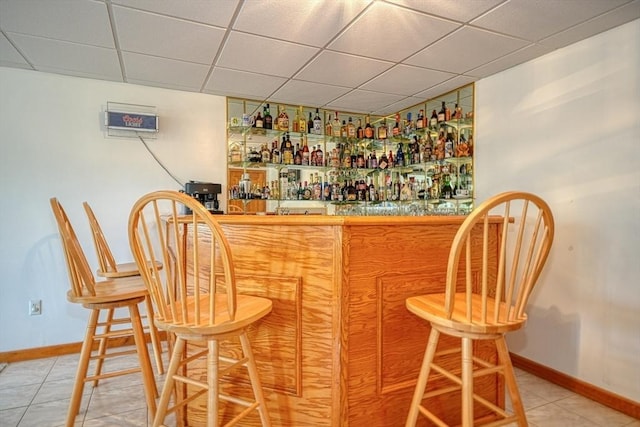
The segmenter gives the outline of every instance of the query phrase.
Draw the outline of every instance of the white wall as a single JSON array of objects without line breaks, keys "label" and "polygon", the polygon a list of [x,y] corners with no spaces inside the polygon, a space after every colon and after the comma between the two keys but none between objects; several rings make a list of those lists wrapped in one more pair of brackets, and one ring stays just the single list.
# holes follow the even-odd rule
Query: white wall
[{"label": "white wall", "polygon": [[511,351],[564,373],[636,401],[640,400],[640,218],[640,20],[627,24],[478,82],[476,86],[477,138],[475,169],[477,195],[480,200],[502,190],[519,189],[540,193],[553,208],[557,230],[551,257],[538,289],[534,293],[528,326],[509,339]]},{"label": "white wall", "polygon": [[[640,400],[640,268],[639,251],[640,219],[640,21],[636,21],[478,82],[476,89],[476,188],[479,201],[501,190],[520,189],[540,193],[552,206],[558,227],[551,258],[533,299],[528,327],[510,339],[511,350],[525,357],[628,398]],[[48,199],[57,195],[66,207],[94,266],[95,262],[81,201],[91,202],[119,259],[130,259],[126,235],[128,209],[141,193],[161,188],[180,188],[154,161],[139,142],[104,138],[99,116],[108,101],[156,105],[160,116],[161,133],[150,145],[174,174],[181,178],[225,182],[224,98],[0,68],[0,297],[0,352],[82,340],[86,312],[66,302],[67,277]],[[27,300],[43,299],[43,316],[27,317]]]},{"label": "white wall", "polygon": [[[130,208],[138,197],[147,192],[159,189],[182,189],[159,165],[138,139],[106,138],[102,123],[102,114],[108,101],[157,106],[160,131],[157,139],[148,139],[148,145],[173,175],[183,182],[190,179],[226,183],[225,117],[226,101],[223,97],[68,77],[0,67],[0,272],[0,352],[81,341],[87,318],[86,309],[66,303],[65,293],[69,286],[57,230],[49,204],[49,197],[58,197],[69,215],[92,266],[97,266],[87,221],[82,206],[83,200],[91,203],[118,260],[132,261],[127,238],[127,221]],[[28,299],[42,299],[44,313],[40,316],[27,316]]]}]

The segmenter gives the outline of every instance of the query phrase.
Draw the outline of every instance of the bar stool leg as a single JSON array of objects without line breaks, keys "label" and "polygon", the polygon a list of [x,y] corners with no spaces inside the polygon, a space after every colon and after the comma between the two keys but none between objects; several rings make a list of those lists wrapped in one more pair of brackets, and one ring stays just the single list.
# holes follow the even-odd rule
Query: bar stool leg
[{"label": "bar stool leg", "polygon": [[463,337],[461,346],[462,354],[462,371],[461,375],[462,387],[462,427],[473,427],[474,418],[473,381],[473,340],[467,337]]},{"label": "bar stool leg", "polygon": [[248,358],[247,368],[249,372],[249,376],[255,399],[259,404],[258,409],[261,421],[262,427],[270,427],[271,425],[263,393],[259,375],[249,338],[247,336],[245,331],[239,336],[244,356]]},{"label": "bar stool leg", "polygon": [[166,377],[160,397],[156,414],[154,418],[153,427],[159,427],[163,424],[166,414],[169,402],[175,383],[174,375],[175,375],[180,365],[184,350],[186,341],[179,337],[176,337],[174,344]]},{"label": "bar stool leg", "polygon": [[430,373],[431,363],[433,360],[439,340],[440,332],[433,327],[431,330],[422,365],[415,389],[406,423],[406,427],[412,427],[416,425],[419,410],[426,387],[428,378]]},{"label": "bar stool leg", "polygon": [[92,309],[88,321],[85,336],[81,350],[80,359],[76,373],[71,399],[67,415],[66,424],[67,427],[73,427],[77,415],[80,407],[85,380],[87,374],[97,323],[99,318],[100,310],[96,309]]},{"label": "bar stool leg", "polygon": [[513,409],[518,418],[518,427],[527,427],[528,425],[523,404],[519,392],[508,349],[504,335],[500,338],[495,340],[500,364],[503,365],[505,382],[511,399]]},{"label": "bar stool leg", "polygon": [[207,427],[218,427],[219,397],[219,386],[218,382],[219,366],[219,346],[217,340],[208,340],[207,367],[207,378],[208,382],[207,405]]},{"label": "bar stool leg", "polygon": [[153,309],[151,300],[149,296],[145,300],[146,310],[149,327],[149,332],[151,339],[152,345],[154,352],[154,357],[157,370],[160,375],[164,374],[164,367],[162,359],[162,344],[159,336],[158,331],[154,324]]},{"label": "bar stool leg", "polygon": [[[107,316],[104,327],[104,337],[100,338],[100,343],[99,345],[96,363],[95,376],[97,377],[101,374],[104,361],[104,356],[106,353],[108,341],[107,337],[111,330],[111,323],[113,319],[114,313],[114,309],[107,309]],[[99,382],[97,378],[93,382],[93,387],[97,387]]]},{"label": "bar stool leg", "polygon": [[146,343],[141,318],[137,304],[131,304],[129,307],[130,316],[138,355],[141,367],[147,405],[152,417],[155,417],[156,411],[156,402],[157,390]]}]

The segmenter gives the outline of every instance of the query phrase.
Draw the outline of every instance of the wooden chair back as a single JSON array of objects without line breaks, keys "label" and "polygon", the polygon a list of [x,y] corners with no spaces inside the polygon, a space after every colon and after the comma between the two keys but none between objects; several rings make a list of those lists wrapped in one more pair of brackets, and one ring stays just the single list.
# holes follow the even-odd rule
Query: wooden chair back
[{"label": "wooden chair back", "polygon": [[99,271],[104,272],[117,272],[118,268],[116,261],[111,251],[97,219],[90,205],[85,201],[83,205],[89,221],[99,265]]},{"label": "wooden chair back", "polygon": [[[133,206],[129,220],[129,238],[132,252],[151,295],[155,311],[154,315],[157,323],[178,327],[208,327],[235,321],[236,305],[236,287],[234,267],[229,244],[222,229],[214,217],[194,198],[176,191],[158,191],[143,196]],[[156,265],[165,265],[163,272]]]},{"label": "wooden chair back", "polygon": [[[478,206],[466,219],[455,236],[448,260],[445,302],[445,310],[450,320],[456,309],[456,293],[464,292],[466,296],[462,314],[468,323],[480,324],[488,326],[514,322],[523,322],[526,318],[525,310],[530,295],[537,281],[548,256],[554,236],[554,220],[550,209],[546,202],[536,195],[523,192],[506,192],[494,196]],[[471,252],[471,239],[481,239],[482,249],[480,254]],[[471,272],[471,257],[481,257],[481,271]],[[491,226],[499,227],[499,242],[491,242],[489,236]],[[498,245],[497,260],[490,260],[491,254],[495,254],[495,246],[490,245]],[[480,294],[482,298],[475,298],[476,304],[472,304],[472,294]],[[489,270],[491,265],[498,265],[494,275]],[[488,279],[495,276],[495,281]]]},{"label": "wooden chair back", "polygon": [[70,279],[71,288],[70,290],[73,297],[80,297],[88,295],[96,296],[95,286],[96,282],[88,262],[74,230],[65,211],[57,198],[51,198],[50,202],[57,224],[62,243]]}]

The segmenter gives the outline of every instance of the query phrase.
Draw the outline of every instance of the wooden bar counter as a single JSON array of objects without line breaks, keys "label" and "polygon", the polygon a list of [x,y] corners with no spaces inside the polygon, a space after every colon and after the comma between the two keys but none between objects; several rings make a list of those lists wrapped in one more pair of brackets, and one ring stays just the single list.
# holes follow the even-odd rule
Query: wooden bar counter
[{"label": "wooden bar counter", "polygon": [[[250,332],[273,426],[304,426],[369,427],[400,426],[404,424],[430,328],[405,308],[405,299],[415,294],[443,292],[447,258],[452,239],[464,217],[352,217],[330,216],[217,216],[231,244],[238,280],[238,291],[267,297],[273,300],[273,312]],[[499,405],[504,405],[502,381],[496,376],[489,376],[476,385],[476,392]],[[459,393],[432,402],[451,423],[459,417]],[[201,425],[201,408],[197,407],[188,414],[189,425]],[[493,349],[481,349],[489,359],[496,359]],[[446,340],[443,345],[451,346],[459,343]],[[257,415],[251,425],[260,425]]]}]

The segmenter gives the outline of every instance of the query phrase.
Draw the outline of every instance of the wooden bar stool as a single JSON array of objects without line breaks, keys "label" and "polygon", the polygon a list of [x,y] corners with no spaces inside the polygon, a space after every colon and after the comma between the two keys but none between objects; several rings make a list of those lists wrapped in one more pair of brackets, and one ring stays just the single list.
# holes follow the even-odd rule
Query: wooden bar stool
[{"label": "wooden bar stool", "polygon": [[[137,306],[149,296],[144,281],[138,276],[116,280],[110,279],[100,282],[96,282],[76,235],[62,206],[56,198],[51,198],[50,202],[57,224],[64,252],[71,285],[67,295],[68,301],[80,304],[91,311],[82,347],[66,421],[66,427],[73,426],[80,407],[84,383],[92,381],[96,387],[100,379],[141,372],[147,405],[151,415],[155,416],[157,390],[146,344],[141,317]],[[138,353],[140,367],[102,373],[102,363],[106,358]],[[136,350],[106,352],[105,340],[133,336]],[[130,317],[114,318],[112,311],[117,308],[127,308]],[[87,376],[90,360],[97,360],[96,375]],[[102,311],[108,311],[107,320],[101,323],[100,316]],[[93,347],[96,342],[100,343],[99,348],[104,347],[94,355]]]},{"label": "wooden bar stool", "polygon": [[[445,293],[414,296],[405,300],[408,310],[430,323],[431,331],[405,426],[415,426],[419,415],[423,415],[438,426],[448,426],[423,400],[451,392],[461,392],[461,426],[468,427],[474,426],[474,409],[483,409],[482,418],[494,426],[517,422],[518,426],[527,426],[526,416],[519,393],[505,338],[506,333],[522,328],[527,320],[526,309],[528,299],[539,277],[548,256],[554,236],[554,221],[549,206],[538,196],[522,192],[508,192],[494,196],[480,205],[467,217],[454,238],[447,264]],[[474,380],[482,376],[503,374],[514,412],[509,413],[483,396],[474,393]],[[474,341],[493,341],[497,350],[497,363],[480,356],[479,352],[474,352]],[[441,334],[459,338],[462,346],[456,352],[446,351],[438,352],[437,347]],[[439,376],[437,384],[446,386],[425,391],[429,377],[433,370]],[[482,242],[482,253],[471,253],[472,241]],[[461,358],[461,369],[456,369],[449,359],[452,355]],[[489,227],[499,227],[498,240],[490,239]],[[472,259],[480,259],[480,271],[472,271]],[[489,259],[498,247],[498,259]]]},{"label": "wooden bar stool", "polygon": [[[230,419],[225,425],[234,425],[257,409],[261,426],[270,426],[258,372],[247,333],[248,328],[271,312],[272,300],[254,296],[237,294],[234,264],[229,244],[217,220],[196,200],[182,193],[171,191],[160,191],[145,195],[134,204],[129,218],[129,237],[132,251],[139,266],[151,264],[152,268],[141,268],[141,274],[150,290],[154,309],[154,318],[159,329],[175,334],[176,338],[153,426],[162,426],[167,414],[186,408],[187,404],[200,396],[206,396],[206,426],[220,426],[220,419]],[[206,358],[206,374],[189,377],[188,364],[200,358]],[[249,386],[253,390],[253,400],[231,392]],[[186,344],[192,342],[199,343],[201,351],[191,355],[185,352]],[[173,393],[179,383],[197,391],[187,396],[180,392]],[[241,348],[230,351],[221,342],[239,340]],[[237,368],[247,368],[249,385],[245,378],[234,375]],[[162,273],[154,266],[160,262],[166,267]],[[171,395],[175,397],[173,406],[169,407]],[[190,214],[181,215],[187,207]]]},{"label": "wooden bar stool", "polygon": [[[83,205],[85,211],[90,225],[95,249],[99,264],[99,267],[96,272],[96,276],[114,279],[135,276],[139,276],[140,272],[137,265],[134,261],[126,263],[117,263],[110,248],[99,223],[90,205],[85,201]],[[146,297],[145,302],[148,323],[147,328],[151,339],[156,367],[159,375],[164,373],[164,368],[162,358],[162,344],[157,329],[154,324],[153,319],[153,312],[150,298]],[[101,340],[99,350],[101,354],[104,352],[104,346],[107,340]],[[108,318],[113,318],[113,309],[107,313]],[[98,371],[101,366],[100,360],[98,363]],[[162,268],[161,263],[157,267]]]}]

